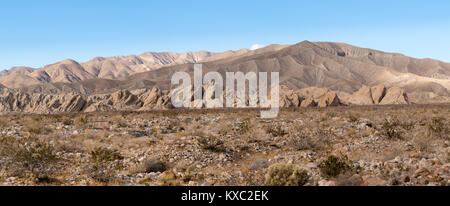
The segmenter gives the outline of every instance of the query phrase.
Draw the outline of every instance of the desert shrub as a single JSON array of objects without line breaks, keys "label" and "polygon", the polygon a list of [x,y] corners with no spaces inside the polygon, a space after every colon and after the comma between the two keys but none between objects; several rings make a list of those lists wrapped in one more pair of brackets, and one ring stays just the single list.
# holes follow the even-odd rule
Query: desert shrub
[{"label": "desert shrub", "polygon": [[401,122],[400,125],[402,128],[406,130],[410,130],[414,128],[415,124],[415,123],[410,121],[408,122]]},{"label": "desert shrub", "polygon": [[302,186],[306,184],[309,180],[310,176],[307,172],[307,171],[296,165],[290,164],[289,164],[278,163],[273,165],[268,168],[266,176],[265,185],[270,186]]},{"label": "desert shrub", "polygon": [[21,138],[8,137],[4,137],[0,139],[0,153],[2,160],[3,158],[4,167],[18,175],[22,175],[31,174],[38,178],[48,178],[48,176],[53,174],[57,170],[57,166],[56,164],[59,159],[57,158],[54,146],[38,139],[33,137]]},{"label": "desert shrub", "polygon": [[108,120],[109,124],[113,124],[117,125],[117,127],[121,128],[125,128],[129,126],[127,121],[125,120],[124,120],[123,116],[119,115],[114,115],[116,116],[111,117],[109,121]]},{"label": "desert shrub", "polygon": [[25,131],[26,131],[32,134],[38,135],[43,134],[47,134],[52,132],[52,129],[44,126],[44,125],[36,123],[29,123],[25,125]]},{"label": "desert shrub", "polygon": [[62,121],[63,125],[67,125],[65,126],[70,125],[71,125],[75,122],[70,118],[64,118]]},{"label": "desert shrub", "polygon": [[120,153],[116,150],[114,150],[106,148],[99,147],[91,151],[91,160],[95,161],[96,162],[108,162],[118,160],[124,159],[123,158]]},{"label": "desert shrub", "polygon": [[322,175],[327,178],[335,177],[341,174],[343,174],[353,169],[352,164],[350,160],[349,160],[347,156],[339,156],[330,155],[318,165],[318,167]]},{"label": "desert shrub", "polygon": [[195,168],[192,166],[187,167],[186,169],[180,178],[180,180],[184,182],[184,183],[188,183],[189,181],[193,181],[198,179],[197,176],[197,175],[194,170]]},{"label": "desert shrub", "polygon": [[325,141],[330,141],[335,135],[330,129],[326,130],[327,129],[318,129],[318,130],[314,132],[314,134],[316,137]]},{"label": "desert shrub", "polygon": [[179,181],[177,177],[173,172],[167,171],[165,172],[163,172],[158,179],[159,185],[162,186],[178,186],[180,185]]},{"label": "desert shrub", "polygon": [[77,118],[76,117],[75,123],[80,126],[85,125],[89,122],[88,121],[86,117],[85,116],[81,116]]},{"label": "desert shrub", "polygon": [[8,125],[8,122],[6,120],[0,119],[0,127],[4,127]]},{"label": "desert shrub", "polygon": [[387,137],[389,139],[402,139],[402,132],[400,128],[401,125],[400,124],[398,120],[388,120],[386,119],[383,123],[381,128],[381,132],[383,136]]},{"label": "desert shrub", "polygon": [[265,175],[264,170],[250,169],[245,166],[242,169],[241,167],[241,172],[243,176],[243,180],[241,184],[240,182],[239,185],[248,186],[259,186],[264,185],[265,181]]},{"label": "desert shrub", "polygon": [[224,142],[216,137],[212,136],[201,136],[197,139],[199,146],[203,149],[208,150],[214,152],[224,152],[225,150]]},{"label": "desert shrub", "polygon": [[427,124],[427,130],[429,135],[434,137],[441,138],[449,138],[448,134],[449,132],[448,128],[447,127],[448,124],[445,124],[442,118],[433,118],[431,122]]},{"label": "desert shrub", "polygon": [[333,118],[338,116],[339,115],[335,112],[328,112],[326,113],[327,117]]},{"label": "desert shrub", "polygon": [[349,122],[350,122],[354,123],[359,121],[359,117],[353,114],[351,114],[348,116]]},{"label": "desert shrub", "polygon": [[89,171],[91,178],[97,181],[107,183],[113,181],[116,173],[122,168],[122,163],[121,161],[123,158],[120,153],[116,150],[105,148],[99,147],[90,152],[90,161],[91,165],[89,167]]},{"label": "desert shrub", "polygon": [[313,150],[322,148],[322,146],[318,140],[319,139],[314,139],[309,136],[305,135],[306,134],[302,134],[300,135],[295,137],[290,141],[290,145],[296,150]]},{"label": "desert shrub", "polygon": [[245,120],[241,122],[238,122],[234,128],[233,129],[235,132],[242,135],[243,134],[245,134],[250,131],[251,127],[250,124],[250,120],[248,119]]},{"label": "desert shrub", "polygon": [[290,144],[294,149],[299,150],[318,150],[322,149],[331,142],[335,134],[329,130],[322,129],[318,129],[310,134],[302,133],[298,135],[291,139]]},{"label": "desert shrub", "polygon": [[430,152],[432,148],[432,145],[435,139],[430,135],[427,135],[427,131],[422,131],[415,133],[413,138],[412,141],[413,144],[416,149],[421,152]]},{"label": "desert shrub", "polygon": [[275,125],[271,125],[267,127],[266,130],[267,133],[270,134],[274,137],[280,137],[286,135],[287,133],[286,131],[282,129],[281,125],[273,126]]}]

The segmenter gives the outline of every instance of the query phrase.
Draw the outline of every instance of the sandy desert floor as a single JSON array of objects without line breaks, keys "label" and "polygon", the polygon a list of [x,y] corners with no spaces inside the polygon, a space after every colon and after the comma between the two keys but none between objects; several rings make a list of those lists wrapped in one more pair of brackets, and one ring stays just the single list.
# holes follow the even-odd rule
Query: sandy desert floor
[{"label": "sandy desert floor", "polygon": [[36,115],[13,114],[0,116],[0,185],[322,185],[450,185],[450,104],[436,105],[381,106],[339,107],[282,110],[276,119],[259,119],[259,110],[173,110],[149,112],[125,112]]}]

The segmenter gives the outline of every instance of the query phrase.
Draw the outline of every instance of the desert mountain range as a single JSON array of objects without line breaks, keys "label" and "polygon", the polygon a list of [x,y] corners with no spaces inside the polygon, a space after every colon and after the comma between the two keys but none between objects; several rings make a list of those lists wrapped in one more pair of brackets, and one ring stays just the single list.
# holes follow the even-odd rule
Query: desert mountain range
[{"label": "desert mountain range", "polygon": [[[69,59],[36,69],[25,67],[16,67],[0,73],[0,100],[3,104],[2,111],[33,111],[37,109],[25,109],[27,102],[33,104],[48,98],[47,104],[58,98],[56,105],[47,105],[42,107],[61,105],[66,101],[79,99],[83,104],[76,109],[83,111],[93,104],[98,106],[88,110],[108,110],[108,106],[115,105],[109,101],[115,94],[118,101],[123,96],[132,99],[125,105],[136,104],[141,108],[149,95],[159,96],[152,100],[152,104],[167,105],[167,95],[171,89],[170,80],[173,73],[183,70],[193,75],[193,63],[203,63],[203,72],[217,71],[225,76],[225,72],[280,72],[280,85],[285,86],[282,93],[291,97],[294,93],[299,99],[293,102],[286,96],[282,97],[285,105],[301,106],[301,101],[308,100],[317,105],[321,104],[319,96],[334,96],[330,92],[336,93],[339,104],[377,104],[382,102],[382,98],[389,97],[383,103],[438,103],[450,101],[450,64],[432,59],[418,59],[395,53],[388,53],[371,49],[361,48],[342,43],[304,41],[294,45],[273,45],[255,50],[246,49],[216,53],[204,51],[180,53],[166,52],[161,53],[149,52],[139,55],[103,58],[97,57],[85,63],[80,63]],[[320,91],[314,98],[301,92],[308,89],[312,91]],[[333,104],[334,99],[326,100],[325,105]],[[39,100],[33,100],[33,96],[39,96]],[[55,109],[63,111],[68,109]]]}]

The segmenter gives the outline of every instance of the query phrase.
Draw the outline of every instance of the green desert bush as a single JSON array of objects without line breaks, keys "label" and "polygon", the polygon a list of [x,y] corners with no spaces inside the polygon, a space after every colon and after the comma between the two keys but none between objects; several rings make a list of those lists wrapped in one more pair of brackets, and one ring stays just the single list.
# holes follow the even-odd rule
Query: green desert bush
[{"label": "green desert bush", "polygon": [[318,165],[318,167],[321,173],[324,177],[329,178],[335,177],[341,174],[351,171],[353,167],[351,162],[348,158],[347,156],[338,156],[330,155]]},{"label": "green desert bush", "polygon": [[268,168],[266,176],[265,185],[270,186],[302,186],[306,184],[309,180],[310,176],[307,172],[307,171],[296,165],[290,164],[278,163],[273,165]]}]

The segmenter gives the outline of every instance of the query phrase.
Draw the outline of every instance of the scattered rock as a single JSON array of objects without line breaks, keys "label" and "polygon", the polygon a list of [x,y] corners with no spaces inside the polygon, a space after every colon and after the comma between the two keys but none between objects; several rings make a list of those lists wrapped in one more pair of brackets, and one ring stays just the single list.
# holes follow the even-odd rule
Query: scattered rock
[{"label": "scattered rock", "polygon": [[249,169],[254,170],[263,169],[269,167],[270,165],[269,161],[267,159],[263,159],[259,158],[257,159],[255,159],[251,164]]}]

